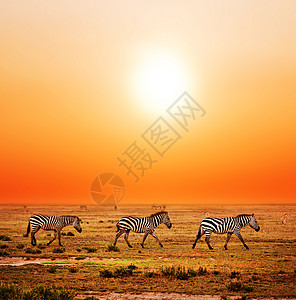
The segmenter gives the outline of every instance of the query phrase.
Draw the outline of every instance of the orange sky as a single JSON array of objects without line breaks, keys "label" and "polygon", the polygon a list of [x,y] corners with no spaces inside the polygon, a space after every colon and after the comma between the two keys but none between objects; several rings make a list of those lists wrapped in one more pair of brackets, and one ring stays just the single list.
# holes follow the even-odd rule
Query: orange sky
[{"label": "orange sky", "polygon": [[[7,1],[2,3],[0,13],[0,102],[1,169],[0,202],[7,204],[93,204],[89,192],[92,180],[101,173],[112,172],[120,176],[126,185],[126,193],[122,204],[165,203],[169,204],[296,203],[296,36],[295,1],[155,1]],[[171,100],[160,105],[163,99],[149,99],[137,87],[135,76],[140,78],[144,57],[152,57],[159,52],[166,57],[175,56],[190,80],[176,91],[171,86]],[[163,157],[157,156],[140,136],[160,116],[167,118],[182,137]],[[170,119],[164,108],[175,101],[186,90],[206,111],[205,116],[197,118],[186,132]],[[135,140],[159,160],[136,182],[116,160]]]}]

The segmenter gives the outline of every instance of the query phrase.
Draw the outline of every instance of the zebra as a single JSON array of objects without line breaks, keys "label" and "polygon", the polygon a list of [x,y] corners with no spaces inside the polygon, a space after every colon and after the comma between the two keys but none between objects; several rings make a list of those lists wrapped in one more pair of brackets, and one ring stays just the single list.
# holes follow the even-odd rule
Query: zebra
[{"label": "zebra", "polygon": [[233,233],[238,237],[243,244],[246,249],[250,249],[249,248],[244,241],[240,233],[240,229],[248,224],[252,228],[257,232],[260,230],[260,226],[258,225],[256,220],[254,214],[241,214],[235,217],[219,218],[207,217],[201,221],[198,233],[192,247],[194,249],[198,240],[205,234],[206,234],[205,240],[210,250],[213,249],[209,242],[210,236],[212,232],[219,234],[227,233],[227,237],[226,242],[224,246],[225,250],[228,250],[227,245]]},{"label": "zebra", "polygon": [[46,244],[49,245],[55,240],[57,235],[58,235],[59,245],[62,246],[60,239],[61,237],[60,233],[62,229],[66,226],[71,225],[81,234],[82,230],[80,223],[81,220],[76,216],[64,215],[66,216],[49,216],[40,214],[36,214],[32,216],[31,216],[28,223],[27,232],[24,236],[27,238],[30,232],[30,225],[32,226],[31,239],[31,243],[34,247],[36,244],[36,240],[35,235],[39,230],[40,228],[44,230],[54,230],[54,238]]},{"label": "zebra", "polygon": [[114,246],[115,246],[119,237],[125,232],[124,238],[129,248],[133,248],[132,247],[128,240],[128,237],[131,230],[137,233],[144,233],[143,240],[141,244],[142,248],[144,248],[144,243],[149,233],[154,237],[161,247],[163,247],[162,243],[159,240],[155,233],[155,229],[159,224],[164,223],[169,229],[173,226],[168,215],[168,212],[162,211],[153,214],[147,217],[140,218],[129,216],[121,218],[116,225],[118,234],[117,232],[115,239]]}]

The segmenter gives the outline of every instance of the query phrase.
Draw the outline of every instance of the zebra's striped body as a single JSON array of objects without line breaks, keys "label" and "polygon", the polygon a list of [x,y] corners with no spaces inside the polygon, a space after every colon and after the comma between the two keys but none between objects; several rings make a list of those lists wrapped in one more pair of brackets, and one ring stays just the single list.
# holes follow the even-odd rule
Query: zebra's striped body
[{"label": "zebra's striped body", "polygon": [[137,233],[145,233],[144,236],[143,241],[141,245],[144,249],[144,243],[149,233],[155,238],[161,247],[163,247],[155,233],[156,226],[157,228],[159,224],[164,223],[170,229],[172,225],[167,212],[163,211],[164,212],[159,212],[152,215],[148,217],[140,218],[128,216],[129,217],[124,217],[116,224],[118,233],[116,235],[114,246],[115,246],[119,237],[125,232],[125,240],[128,246],[132,248],[128,240],[129,231],[133,231]]},{"label": "zebra's striped body", "polygon": [[224,246],[225,250],[227,250],[227,245],[233,233],[236,234],[243,244],[246,249],[249,249],[245,243],[240,233],[240,229],[246,225],[250,225],[255,231],[259,231],[260,229],[255,218],[254,214],[250,215],[246,214],[242,214],[235,217],[220,218],[216,218],[210,217],[206,218],[201,221],[198,233],[192,247],[194,249],[198,240],[202,235],[206,234],[205,240],[210,250],[213,249],[209,242],[210,236],[212,232],[219,234],[223,234],[227,233],[227,237],[226,242]]},{"label": "zebra's striped body", "polygon": [[46,244],[49,245],[55,240],[57,235],[58,235],[59,245],[62,246],[60,239],[60,233],[62,229],[66,226],[71,225],[79,232],[83,231],[82,230],[80,223],[81,220],[76,216],[49,216],[40,214],[36,214],[32,216],[31,216],[28,224],[26,237],[30,232],[30,224],[32,228],[31,235],[31,242],[33,246],[36,245],[36,241],[35,234],[40,230],[38,229],[49,230],[53,230],[54,232],[54,237],[51,241]]}]

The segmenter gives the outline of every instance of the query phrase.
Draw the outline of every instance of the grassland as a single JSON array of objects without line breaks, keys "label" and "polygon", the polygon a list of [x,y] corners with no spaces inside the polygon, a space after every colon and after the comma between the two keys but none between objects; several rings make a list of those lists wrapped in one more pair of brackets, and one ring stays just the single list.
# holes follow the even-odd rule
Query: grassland
[{"label": "grassland", "polygon": [[[296,297],[296,206],[290,205],[272,206],[224,206],[202,207],[167,207],[173,226],[169,231],[163,224],[155,231],[165,248],[161,248],[151,236],[147,237],[145,249],[140,248],[143,235],[131,233],[129,239],[134,248],[128,248],[122,236],[118,241],[118,251],[109,251],[108,247],[114,240],[117,221],[124,215],[144,216],[156,212],[148,207],[121,207],[117,210],[89,206],[87,211],[82,211],[77,207],[30,207],[26,209],[22,207],[0,207],[1,228],[0,253],[0,283],[5,284],[14,284],[24,290],[29,290],[39,284],[48,286],[53,284],[57,287],[65,287],[80,295],[97,295],[108,292],[140,294],[144,292],[183,293],[190,295],[215,295],[253,297]],[[212,235],[211,240],[214,251],[209,250],[203,238],[197,244],[194,251],[191,247],[197,232],[198,225],[203,217],[202,210],[209,210],[212,216],[222,217],[254,212],[261,229],[258,233],[249,227],[243,228],[241,233],[251,250],[246,250],[235,235],[228,244],[229,251],[222,250],[226,235]],[[58,249],[58,242],[54,241],[49,247],[45,246],[54,233],[40,230],[36,235],[38,247],[31,247],[30,238],[22,237],[26,231],[28,219],[34,213],[57,214],[57,215],[68,214],[78,215],[83,221],[81,235],[71,227],[63,228],[64,233],[72,232],[75,236],[67,235],[62,236],[63,249]],[[281,222],[281,215],[288,212],[290,216],[285,226]],[[27,262],[31,264],[16,265],[16,260],[23,257],[22,263]],[[15,265],[4,265],[5,261]]]}]

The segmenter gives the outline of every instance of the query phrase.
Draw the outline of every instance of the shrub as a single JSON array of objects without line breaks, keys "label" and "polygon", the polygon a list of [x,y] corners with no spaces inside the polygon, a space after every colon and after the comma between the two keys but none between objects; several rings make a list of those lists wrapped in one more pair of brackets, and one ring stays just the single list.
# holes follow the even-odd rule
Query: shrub
[{"label": "shrub", "polygon": [[127,268],[131,270],[132,270],[139,268],[131,263]]},{"label": "shrub", "polygon": [[30,248],[26,249],[25,253],[32,254],[40,254],[41,252],[41,250],[39,249]]},{"label": "shrub", "polygon": [[114,271],[114,277],[132,276],[132,274],[133,270],[131,269],[130,269],[120,266],[121,267],[117,267]]},{"label": "shrub", "polygon": [[198,270],[198,275],[203,275],[207,274],[207,269],[200,266]]},{"label": "shrub", "polygon": [[176,271],[176,278],[180,280],[188,280],[189,276],[187,271],[186,271],[185,267],[181,267],[179,265]]},{"label": "shrub", "polygon": [[214,275],[218,275],[220,272],[216,270],[214,270],[213,273]]},{"label": "shrub", "polygon": [[105,278],[109,278],[113,277],[113,276],[112,272],[106,269],[101,270],[99,271],[101,276]]},{"label": "shrub", "polygon": [[59,300],[74,300],[75,295],[73,291],[69,291],[65,289],[58,290],[54,287],[51,288],[42,286],[37,286],[37,287],[28,292],[23,295],[23,299],[25,300],[38,299]]},{"label": "shrub", "polygon": [[107,247],[107,251],[112,252],[110,251],[119,252],[120,251],[118,247],[113,245],[114,244],[108,244]]},{"label": "shrub", "polygon": [[241,282],[235,281],[237,282],[231,282],[228,286],[228,288],[229,290],[234,292],[239,291],[243,289],[243,286]]},{"label": "shrub", "polygon": [[5,241],[11,241],[11,238],[9,236],[5,235],[0,235],[0,240]]},{"label": "shrub", "polygon": [[161,269],[161,272],[163,276],[170,277],[175,277],[176,271],[174,267],[173,266],[171,267],[166,267]]},{"label": "shrub", "polygon": [[7,256],[10,254],[5,250],[0,250],[0,256]]},{"label": "shrub", "polygon": [[79,248],[76,249],[77,252],[81,252],[82,250]]},{"label": "shrub", "polygon": [[244,287],[245,292],[253,292],[253,287],[251,286],[248,286]]},{"label": "shrub", "polygon": [[0,247],[0,249],[4,249],[8,248],[8,245],[4,244],[3,243]]},{"label": "shrub", "polygon": [[240,272],[232,271],[230,275],[230,278],[234,279],[233,278],[239,277]]},{"label": "shrub", "polygon": [[16,245],[16,248],[19,249],[23,249],[24,248],[24,244],[20,243]]},{"label": "shrub", "polygon": [[20,289],[19,290],[18,286],[11,284],[12,285],[2,284],[0,286],[0,299],[15,300],[22,299],[22,297]]},{"label": "shrub", "polygon": [[153,271],[148,271],[144,273],[144,277],[145,276],[149,278],[150,278],[154,277],[158,274]]},{"label": "shrub", "polygon": [[186,269],[185,267],[179,266],[176,269],[173,265],[172,267],[166,267],[161,269],[161,273],[163,276],[175,278],[181,280],[186,280],[190,277],[194,277],[197,276],[198,272],[197,272],[193,269]]},{"label": "shrub", "polygon": [[46,247],[47,246],[41,243],[39,243],[37,247],[40,249],[45,249]]},{"label": "shrub", "polygon": [[55,273],[57,269],[56,266],[52,265],[50,267],[49,265],[48,272],[51,273]]},{"label": "shrub", "polygon": [[74,236],[74,233],[70,232],[69,233],[68,231],[67,236]]},{"label": "shrub", "polygon": [[78,269],[77,267],[70,267],[69,270],[70,273],[77,273]]},{"label": "shrub", "polygon": [[65,248],[63,247],[58,247],[53,249],[53,253],[64,253],[65,252]]},{"label": "shrub", "polygon": [[24,293],[15,285],[5,285],[1,284],[0,287],[0,299],[11,300],[33,300],[31,299],[40,300],[74,300],[75,295],[73,291],[69,291],[63,288],[63,289],[58,290],[54,287],[50,288],[48,287],[38,286],[32,289],[31,291]]},{"label": "shrub", "polygon": [[87,250],[87,253],[93,253],[97,251],[97,248],[95,247],[84,247],[85,250]]},{"label": "shrub", "polygon": [[197,271],[194,271],[196,270],[189,268],[191,269],[187,269],[189,270],[187,271],[189,276],[192,277],[196,277],[197,275]]},{"label": "shrub", "polygon": [[259,280],[259,277],[255,275],[252,275],[252,280],[255,281]]}]

